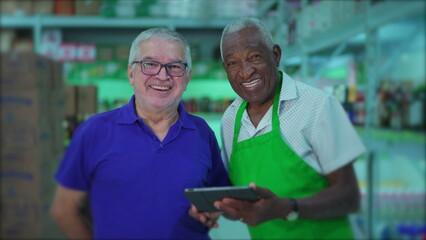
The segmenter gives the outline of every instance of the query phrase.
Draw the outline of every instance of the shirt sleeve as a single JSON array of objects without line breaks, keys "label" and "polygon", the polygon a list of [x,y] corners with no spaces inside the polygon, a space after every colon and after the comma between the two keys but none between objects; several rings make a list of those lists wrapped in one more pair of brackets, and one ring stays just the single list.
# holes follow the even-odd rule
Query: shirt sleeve
[{"label": "shirt sleeve", "polygon": [[218,144],[217,140],[212,130],[211,133],[209,137],[210,139],[211,158],[212,160],[212,167],[208,175],[207,182],[208,182],[208,186],[228,186],[231,184],[230,183],[227,172],[225,169],[222,159],[220,150]]},{"label": "shirt sleeve", "polygon": [[90,187],[89,180],[89,174],[88,161],[86,152],[87,142],[86,138],[87,130],[85,123],[82,123],[77,129],[73,136],[70,144],[63,158],[55,175],[57,182],[63,186],[68,188],[83,191],[88,191]]},{"label": "shirt sleeve", "polygon": [[319,111],[314,126],[312,134],[312,147],[317,157],[324,174],[328,174],[341,167],[351,162],[365,152],[365,147],[349,120],[349,119],[340,103],[334,97],[329,96],[324,103],[321,111]]},{"label": "shirt sleeve", "polygon": [[222,144],[222,148],[221,150],[223,162],[225,168],[228,172],[229,160],[230,162],[230,156],[232,152],[232,148],[234,132],[235,119],[239,104],[241,104],[241,101],[237,98],[226,110],[223,115],[221,120],[220,131],[220,135]]},{"label": "shirt sleeve", "polygon": [[220,135],[222,144],[221,155],[224,167],[228,172],[229,166],[229,162],[227,150],[225,143],[223,128],[223,124],[221,124],[221,128],[220,129],[221,133]]}]

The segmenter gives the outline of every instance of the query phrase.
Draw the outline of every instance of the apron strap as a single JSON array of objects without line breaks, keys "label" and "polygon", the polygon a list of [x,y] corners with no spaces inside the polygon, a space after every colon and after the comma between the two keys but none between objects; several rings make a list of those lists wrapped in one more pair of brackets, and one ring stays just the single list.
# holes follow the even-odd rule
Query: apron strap
[{"label": "apron strap", "polygon": [[272,115],[272,130],[270,131],[278,130],[279,133],[280,131],[280,125],[278,109],[279,102],[282,85],[282,74],[280,70],[279,75],[279,79],[278,84],[274,98],[273,108]]},{"label": "apron strap", "polygon": [[[278,114],[278,109],[280,94],[282,86],[282,81],[283,75],[281,71],[279,71],[279,79],[274,98],[272,117],[272,131],[275,129],[279,129],[280,126]],[[237,112],[237,114],[235,120],[234,132],[233,141],[233,149],[235,149],[235,145],[237,142],[239,134],[241,127],[241,122],[242,116],[246,107],[248,103],[246,100],[243,100]]]},{"label": "apron strap", "polygon": [[238,137],[241,127],[241,121],[243,113],[248,103],[247,101],[243,100],[239,109],[238,110],[235,120],[234,134],[233,139],[233,149],[235,149],[235,144],[237,143]]}]

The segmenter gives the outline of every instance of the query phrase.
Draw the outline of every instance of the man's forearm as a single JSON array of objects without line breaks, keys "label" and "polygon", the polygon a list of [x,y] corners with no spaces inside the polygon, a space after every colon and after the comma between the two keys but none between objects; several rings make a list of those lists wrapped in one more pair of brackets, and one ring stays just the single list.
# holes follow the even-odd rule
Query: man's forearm
[{"label": "man's forearm", "polygon": [[329,182],[331,186],[310,197],[299,199],[298,202],[300,206],[300,217],[311,219],[323,219],[343,216],[355,212],[359,210],[360,204],[360,192],[352,165],[350,164],[331,174],[327,175],[328,182]]},{"label": "man's forearm", "polygon": [[299,207],[299,217],[307,219],[324,219],[344,216],[350,213],[355,212],[359,210],[359,194],[356,193],[356,189],[353,194],[339,195],[325,196],[330,189],[326,189],[324,193],[319,194],[319,195],[306,198],[298,199]]},{"label": "man's forearm", "polygon": [[55,219],[57,224],[64,234],[70,239],[80,239],[78,240],[87,239],[93,239],[92,231],[90,226],[87,222],[82,216],[78,215],[74,215],[70,216],[67,216],[63,218]]},{"label": "man's forearm", "polygon": [[[328,175],[327,179],[330,184],[330,187],[326,188],[314,195],[307,197],[295,199],[297,200],[299,211],[299,218],[308,219],[325,219],[339,217],[358,211],[360,206],[360,192],[351,164],[333,173]],[[285,218],[289,212],[291,204],[288,198],[283,198],[276,200],[275,208],[271,213],[280,213],[280,218]]]}]

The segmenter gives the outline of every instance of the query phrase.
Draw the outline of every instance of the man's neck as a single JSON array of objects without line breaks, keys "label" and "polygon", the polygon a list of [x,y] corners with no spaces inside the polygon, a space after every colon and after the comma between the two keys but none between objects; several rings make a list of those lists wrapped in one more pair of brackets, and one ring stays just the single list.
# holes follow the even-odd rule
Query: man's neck
[{"label": "man's neck", "polygon": [[247,108],[247,112],[250,119],[255,128],[256,128],[266,113],[270,108],[273,104],[274,100],[273,98],[266,102],[258,104],[254,103],[248,103]]},{"label": "man's neck", "polygon": [[137,114],[144,122],[155,134],[161,141],[165,138],[171,126],[178,120],[179,116],[177,109],[173,110],[168,110],[170,109],[160,111],[153,109],[147,109],[137,108]]}]

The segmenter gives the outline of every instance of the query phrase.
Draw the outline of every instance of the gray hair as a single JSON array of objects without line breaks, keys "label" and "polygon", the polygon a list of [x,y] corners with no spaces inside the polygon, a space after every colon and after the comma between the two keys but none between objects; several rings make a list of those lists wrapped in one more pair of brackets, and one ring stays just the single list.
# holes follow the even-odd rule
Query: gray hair
[{"label": "gray hair", "polygon": [[142,32],[136,37],[131,46],[129,56],[128,64],[130,64],[138,58],[140,51],[140,46],[142,42],[148,39],[153,37],[160,38],[168,40],[175,40],[183,44],[185,49],[185,55],[186,61],[188,65],[188,70],[190,70],[192,66],[192,62],[190,46],[189,44],[183,36],[177,32],[166,28],[160,27],[155,28],[151,28]]},{"label": "gray hair", "polygon": [[224,37],[228,34],[239,31],[243,29],[252,27],[257,28],[259,32],[262,40],[266,45],[268,48],[272,49],[274,44],[272,36],[269,29],[268,28],[265,24],[258,19],[253,17],[242,17],[244,18],[237,19],[228,24],[223,30],[220,42],[220,50],[222,61],[224,60],[223,57],[223,48],[222,50],[223,41]]}]

